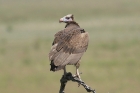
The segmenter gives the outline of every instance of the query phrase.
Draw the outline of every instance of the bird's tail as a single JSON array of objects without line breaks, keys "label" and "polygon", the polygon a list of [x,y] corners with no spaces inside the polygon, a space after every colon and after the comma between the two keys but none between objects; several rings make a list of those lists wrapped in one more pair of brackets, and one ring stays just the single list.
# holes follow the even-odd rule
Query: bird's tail
[{"label": "bird's tail", "polygon": [[53,60],[51,60],[51,65],[50,63],[51,66],[50,71],[56,71],[56,70],[58,66],[55,66],[54,62],[53,64]]}]

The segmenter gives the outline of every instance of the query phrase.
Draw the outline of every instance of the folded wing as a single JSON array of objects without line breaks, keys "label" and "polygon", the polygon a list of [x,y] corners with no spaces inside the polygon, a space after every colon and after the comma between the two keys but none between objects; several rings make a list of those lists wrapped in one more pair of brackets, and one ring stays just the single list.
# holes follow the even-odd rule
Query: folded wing
[{"label": "folded wing", "polygon": [[51,62],[55,67],[54,69],[55,71],[58,70],[62,69],[65,65],[70,64],[76,64],[81,58],[84,52],[87,50],[89,38],[88,33],[83,30],[85,29],[77,28],[76,29],[68,30],[70,29],[65,29],[55,34],[55,38],[53,43],[52,46],[51,50],[49,54],[49,58]]}]

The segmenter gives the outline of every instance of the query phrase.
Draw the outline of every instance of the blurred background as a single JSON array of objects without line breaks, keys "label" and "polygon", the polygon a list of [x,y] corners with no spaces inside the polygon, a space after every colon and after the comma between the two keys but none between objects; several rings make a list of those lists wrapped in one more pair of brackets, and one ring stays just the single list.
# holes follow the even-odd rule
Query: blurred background
[{"label": "blurred background", "polygon": [[[58,93],[60,85],[60,79],[64,71],[59,71],[54,73],[49,71],[50,69],[48,55],[55,33],[63,29],[66,24],[59,24],[58,20],[62,17],[68,14],[74,14],[76,20],[82,28],[89,32],[90,38],[89,47],[87,51],[82,58],[80,69],[82,80],[91,87],[96,90],[97,93],[140,93],[140,27],[140,0],[54,0],[0,0],[0,93]],[[78,87],[78,84],[73,82],[68,82],[66,89],[65,88],[66,93],[86,93],[86,90],[82,86]],[[75,66],[67,66],[67,71],[75,74]]]}]

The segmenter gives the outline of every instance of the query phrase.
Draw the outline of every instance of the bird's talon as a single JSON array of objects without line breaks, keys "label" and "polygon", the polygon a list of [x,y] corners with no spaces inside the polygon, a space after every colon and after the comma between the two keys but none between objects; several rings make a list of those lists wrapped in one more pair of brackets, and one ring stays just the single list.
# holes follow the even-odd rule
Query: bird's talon
[{"label": "bird's talon", "polygon": [[78,75],[73,75],[73,77],[78,77]]}]

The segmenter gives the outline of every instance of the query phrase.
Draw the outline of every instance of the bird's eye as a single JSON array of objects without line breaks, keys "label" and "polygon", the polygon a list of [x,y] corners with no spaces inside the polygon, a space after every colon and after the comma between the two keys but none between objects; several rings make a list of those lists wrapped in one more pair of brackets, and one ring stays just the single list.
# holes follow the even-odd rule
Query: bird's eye
[{"label": "bird's eye", "polygon": [[69,19],[69,17],[66,17],[66,19]]}]

